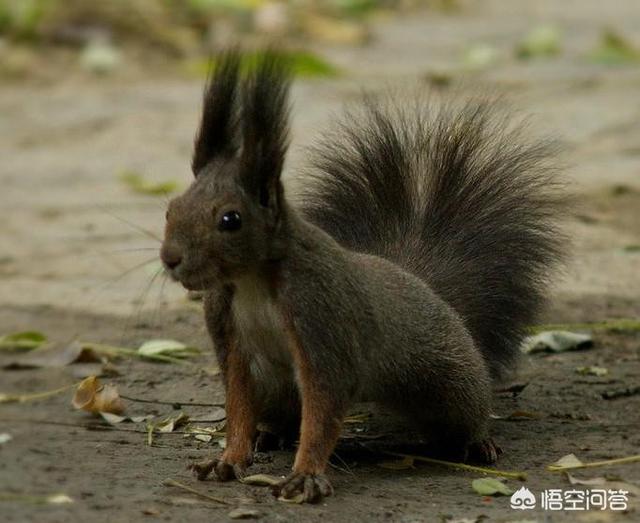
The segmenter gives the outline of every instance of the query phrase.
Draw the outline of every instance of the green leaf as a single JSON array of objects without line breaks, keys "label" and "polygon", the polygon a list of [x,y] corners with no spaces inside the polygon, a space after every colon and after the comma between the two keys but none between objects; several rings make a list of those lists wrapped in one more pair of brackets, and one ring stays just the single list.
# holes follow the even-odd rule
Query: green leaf
[{"label": "green leaf", "polygon": [[514,493],[514,490],[505,485],[501,480],[494,478],[487,477],[473,480],[472,483],[472,487],[478,494],[486,496],[497,495],[506,495],[508,496]]},{"label": "green leaf", "polygon": [[13,351],[22,350],[26,351],[34,349],[46,342],[46,336],[40,332],[34,331],[25,331],[11,334],[0,337],[0,350],[6,350]]},{"label": "green leaf", "polygon": [[552,25],[540,25],[532,29],[524,38],[519,45],[516,53],[518,58],[523,59],[554,56],[560,52],[560,41],[561,37],[558,28]]},{"label": "green leaf", "polygon": [[589,57],[592,61],[608,65],[617,65],[640,62],[640,50],[632,45],[627,39],[613,29],[606,29],[602,32],[599,46],[590,53]]},{"label": "green leaf", "polygon": [[[339,70],[334,66],[320,57],[310,52],[304,51],[291,51],[283,53],[285,59],[290,64],[292,71],[295,76],[308,77],[333,77],[339,75]],[[207,60],[197,60],[186,63],[186,67],[187,71],[198,76],[205,76],[209,74],[212,68],[215,69],[215,61]],[[256,52],[243,54],[241,61],[242,72],[247,73],[253,70],[261,57],[261,53]]]},{"label": "green leaf", "polygon": [[168,339],[160,339],[156,340],[150,340],[144,343],[139,347],[138,352],[140,356],[152,358],[159,356],[169,356],[175,358],[182,358],[201,353],[198,349],[188,346],[184,343]]},{"label": "green leaf", "polygon": [[124,170],[119,175],[120,180],[128,186],[132,190],[137,193],[149,195],[167,195],[176,192],[179,188],[178,182],[172,180],[163,182],[154,182],[146,179],[142,174],[129,170]]}]

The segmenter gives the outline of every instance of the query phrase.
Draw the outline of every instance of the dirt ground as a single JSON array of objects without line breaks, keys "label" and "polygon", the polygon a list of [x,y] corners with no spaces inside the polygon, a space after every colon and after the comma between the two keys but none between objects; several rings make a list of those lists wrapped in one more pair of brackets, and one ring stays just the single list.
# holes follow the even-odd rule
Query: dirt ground
[{"label": "dirt ground", "polygon": [[[152,338],[173,338],[204,349],[209,348],[198,303],[188,302],[182,289],[153,277],[157,262],[127,271],[156,256],[157,243],[138,229],[162,233],[165,198],[134,194],[117,176],[124,170],[140,171],[153,180],[176,179],[188,184],[191,142],[198,115],[201,81],[157,73],[128,72],[97,80],[70,70],[52,82],[0,83],[0,205],[0,333],[39,329],[57,344],[75,339],[133,347]],[[595,322],[618,318],[640,318],[640,66],[609,67],[589,62],[583,56],[597,43],[602,26],[614,27],[640,45],[640,9],[634,0],[604,4],[596,0],[517,2],[482,1],[453,14],[430,12],[377,22],[372,43],[359,49],[325,48],[320,51],[347,72],[337,79],[299,80],[294,87],[293,155],[286,169],[289,181],[304,167],[305,148],[341,105],[358,97],[361,88],[427,86],[434,73],[452,75],[454,85],[445,89],[463,97],[477,92],[501,94],[525,114],[532,114],[534,129],[556,134],[565,149],[561,159],[576,205],[567,224],[573,242],[571,262],[553,290],[544,323]],[[225,521],[236,506],[257,509],[263,521],[443,521],[468,517],[468,521],[640,521],[640,498],[632,496],[626,513],[518,511],[510,509],[508,497],[483,498],[472,490],[471,481],[482,474],[428,465],[405,470],[380,468],[384,449],[407,450],[411,437],[382,413],[348,429],[361,439],[345,439],[333,458],[330,476],[337,493],[318,506],[298,506],[275,501],[267,489],[234,483],[198,482],[187,472],[185,464],[220,449],[179,433],[162,434],[148,447],[144,424],[122,424],[113,428],[70,407],[71,391],[38,402],[0,404],[0,431],[13,437],[0,447],[0,520],[13,522],[114,521]],[[494,421],[493,432],[505,452],[497,465],[503,470],[528,472],[527,487],[538,496],[544,489],[570,489],[566,477],[546,471],[545,466],[572,452],[586,462],[635,455],[640,447],[640,394],[605,401],[602,393],[640,386],[640,331],[597,332],[590,350],[527,358],[516,381],[530,383],[519,395],[496,394],[495,413],[504,417],[518,410],[538,414],[532,419]],[[223,402],[220,378],[204,371],[213,364],[213,355],[207,350],[188,365],[162,364],[125,360],[116,363],[119,375],[105,378],[125,396],[176,403],[192,418],[211,419],[218,409],[187,404]],[[0,394],[49,391],[79,381],[72,366],[61,369],[0,370]],[[556,58],[523,63],[511,57],[516,43],[531,26],[552,21],[563,28],[563,53]],[[461,71],[456,64],[466,45],[486,41],[504,52],[493,66],[478,72]],[[640,487],[640,462],[575,472],[576,477],[615,476]],[[259,455],[254,471],[278,475],[286,474],[294,458],[290,451]],[[7,494],[43,495],[62,492],[75,500],[71,505],[39,505],[23,500],[7,500]],[[127,401],[127,411],[135,415],[176,413],[171,405]],[[225,506],[161,483],[168,477],[228,502]],[[578,375],[576,366],[605,366],[610,373],[602,377]],[[15,355],[2,354],[0,364],[5,366]],[[520,481],[507,480],[508,485],[519,489]]]}]

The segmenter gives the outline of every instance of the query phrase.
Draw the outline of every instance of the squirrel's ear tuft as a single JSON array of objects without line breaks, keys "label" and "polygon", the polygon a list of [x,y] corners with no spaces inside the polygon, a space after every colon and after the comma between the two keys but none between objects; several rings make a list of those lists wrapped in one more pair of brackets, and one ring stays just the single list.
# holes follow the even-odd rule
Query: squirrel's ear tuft
[{"label": "squirrel's ear tuft", "polygon": [[242,167],[242,183],[249,194],[255,195],[263,206],[278,205],[272,200],[279,197],[281,190],[279,181],[289,141],[289,116],[290,112],[288,96],[291,79],[290,69],[283,56],[273,51],[267,51],[259,57],[255,68],[245,81],[243,93],[243,142],[241,159]]},{"label": "squirrel's ear tuft", "polygon": [[200,126],[195,139],[192,170],[195,175],[215,157],[220,155],[231,156],[235,154],[239,146],[237,138],[238,116],[238,83],[240,68],[240,56],[237,50],[231,50],[223,54],[216,59],[213,72],[209,77],[206,84],[203,100],[203,109]]}]

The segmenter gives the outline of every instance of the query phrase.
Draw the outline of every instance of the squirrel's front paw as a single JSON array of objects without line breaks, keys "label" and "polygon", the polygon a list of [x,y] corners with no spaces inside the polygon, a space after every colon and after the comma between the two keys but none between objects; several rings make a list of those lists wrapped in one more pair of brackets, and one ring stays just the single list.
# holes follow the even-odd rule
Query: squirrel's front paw
[{"label": "squirrel's front paw", "polygon": [[306,474],[297,472],[293,472],[273,488],[274,495],[281,496],[286,499],[292,499],[298,495],[302,495],[302,502],[309,503],[314,503],[319,501],[324,497],[329,496],[333,494],[333,488],[328,480],[324,475],[318,474]]},{"label": "squirrel's front paw", "polygon": [[497,461],[498,457],[504,451],[496,444],[492,438],[485,438],[470,444],[467,450],[467,454],[468,460],[481,463],[491,464]]}]

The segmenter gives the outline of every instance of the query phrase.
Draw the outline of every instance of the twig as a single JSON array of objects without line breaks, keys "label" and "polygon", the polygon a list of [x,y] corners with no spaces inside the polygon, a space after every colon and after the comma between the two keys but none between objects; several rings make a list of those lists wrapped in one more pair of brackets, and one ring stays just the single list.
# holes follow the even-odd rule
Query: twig
[{"label": "twig", "polygon": [[523,472],[512,472],[470,465],[463,463],[451,462],[443,460],[421,456],[410,455],[406,454],[385,451],[385,454],[403,458],[409,458],[418,461],[445,466],[456,469],[465,470],[506,477],[518,479],[524,481],[527,479],[527,474]]},{"label": "twig", "polygon": [[206,403],[194,402],[172,401],[153,400],[149,399],[132,397],[130,396],[120,395],[121,398],[131,401],[135,402],[144,403],[175,406],[175,405],[186,406],[213,407],[223,407],[226,405],[223,403]]},{"label": "twig", "polygon": [[[0,422],[9,423],[32,423],[36,424],[60,426],[77,428],[81,428],[89,430],[97,430],[118,431],[127,432],[146,433],[146,430],[120,427],[108,424],[82,424],[49,420],[9,418],[0,418]],[[187,432],[177,432],[175,431],[171,433],[179,433],[183,434]]]},{"label": "twig", "polygon": [[178,482],[172,479],[168,478],[161,483],[165,486],[169,486],[178,488],[191,493],[198,496],[214,502],[226,505],[231,505],[233,504],[221,498],[210,495]]},{"label": "twig", "polygon": [[554,472],[576,469],[587,468],[592,468],[604,466],[622,464],[640,461],[640,454],[632,456],[607,460],[598,461],[589,463],[584,463],[573,465],[551,465],[547,466],[547,470]]},{"label": "twig", "polygon": [[14,402],[23,403],[30,401],[36,400],[43,399],[59,394],[68,390],[78,385],[78,383],[74,383],[54,390],[37,393],[25,394],[18,395],[0,394],[0,404],[5,403],[10,403]]}]

